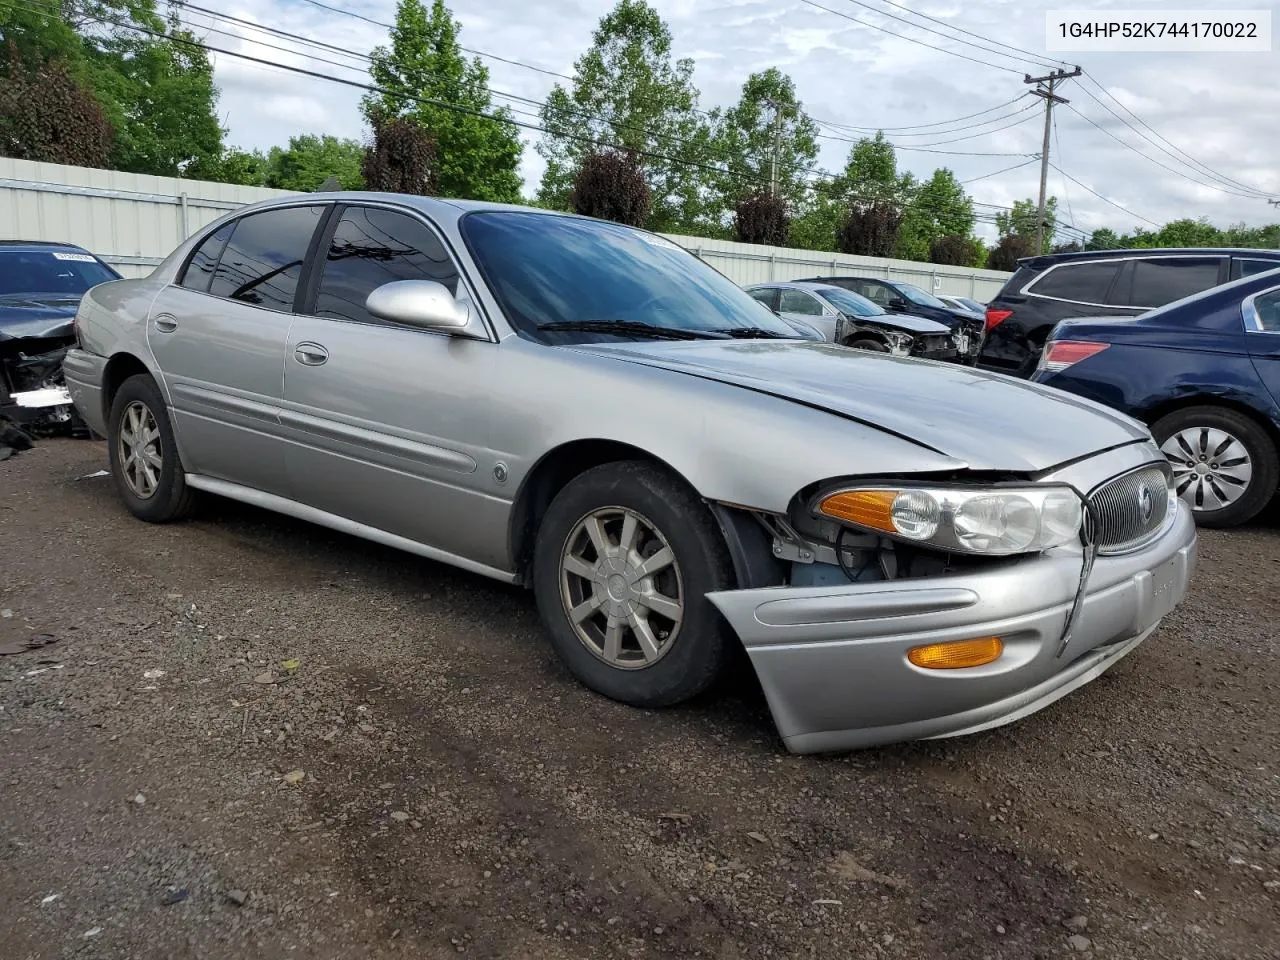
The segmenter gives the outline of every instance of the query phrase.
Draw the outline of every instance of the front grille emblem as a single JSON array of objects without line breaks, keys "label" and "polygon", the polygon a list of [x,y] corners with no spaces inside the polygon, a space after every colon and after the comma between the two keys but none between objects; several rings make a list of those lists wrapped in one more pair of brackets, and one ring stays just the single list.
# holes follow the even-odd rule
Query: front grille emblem
[{"label": "front grille emblem", "polygon": [[1138,505],[1144,526],[1151,521],[1154,506],[1154,501],[1149,487],[1144,483],[1139,487],[1138,496]]}]

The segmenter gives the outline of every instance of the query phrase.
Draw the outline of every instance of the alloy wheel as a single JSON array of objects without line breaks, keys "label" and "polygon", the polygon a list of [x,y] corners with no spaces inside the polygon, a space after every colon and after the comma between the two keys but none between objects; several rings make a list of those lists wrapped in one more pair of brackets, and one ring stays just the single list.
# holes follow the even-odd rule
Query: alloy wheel
[{"label": "alloy wheel", "polygon": [[565,613],[578,640],[606,664],[623,670],[649,667],[667,654],[676,640],[685,612],[682,572],[669,543],[653,523],[635,510],[619,507],[601,507],[585,515],[572,529],[561,548],[560,589]]},{"label": "alloy wheel", "polygon": [[135,496],[143,500],[151,498],[158,488],[163,464],[163,454],[159,429],[154,416],[149,408],[142,402],[136,400],[128,404],[121,415],[117,452],[121,471],[126,485]]}]

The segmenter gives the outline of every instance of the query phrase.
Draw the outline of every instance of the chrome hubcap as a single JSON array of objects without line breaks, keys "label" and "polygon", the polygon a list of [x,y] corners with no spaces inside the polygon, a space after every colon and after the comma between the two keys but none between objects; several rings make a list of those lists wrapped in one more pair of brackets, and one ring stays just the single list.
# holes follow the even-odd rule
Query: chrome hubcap
[{"label": "chrome hubcap", "polygon": [[643,515],[623,507],[604,507],[587,514],[573,527],[561,551],[560,586],[565,613],[579,640],[596,656],[612,666],[624,669],[644,668],[656,662],[672,648],[683,618],[684,604],[681,572],[673,551],[659,530]]},{"label": "chrome hubcap", "polygon": [[163,463],[160,436],[154,416],[146,405],[140,401],[133,401],[125,408],[121,420],[118,441],[118,458],[124,481],[132,493],[140,499],[148,499],[154,495],[158,486]]},{"label": "chrome hubcap", "polygon": [[1253,473],[1251,458],[1243,443],[1236,437],[1218,428],[1191,427],[1174,434],[1162,444],[1161,449],[1172,465],[1177,493],[1196,510],[1218,510],[1235,503],[1248,489]]}]

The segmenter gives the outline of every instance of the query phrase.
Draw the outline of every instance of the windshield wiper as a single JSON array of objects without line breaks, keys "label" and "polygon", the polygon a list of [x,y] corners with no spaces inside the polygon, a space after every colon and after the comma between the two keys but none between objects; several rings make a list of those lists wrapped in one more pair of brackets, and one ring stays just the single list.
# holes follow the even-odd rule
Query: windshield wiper
[{"label": "windshield wiper", "polygon": [[730,338],[741,339],[801,339],[799,333],[789,334],[776,332],[756,327],[737,327],[733,328],[720,328],[713,332]]},{"label": "windshield wiper", "polygon": [[585,332],[630,334],[645,338],[680,340],[723,339],[727,335],[719,331],[707,331],[657,326],[640,321],[618,320],[575,320],[538,324],[537,329],[541,331],[580,331]]}]

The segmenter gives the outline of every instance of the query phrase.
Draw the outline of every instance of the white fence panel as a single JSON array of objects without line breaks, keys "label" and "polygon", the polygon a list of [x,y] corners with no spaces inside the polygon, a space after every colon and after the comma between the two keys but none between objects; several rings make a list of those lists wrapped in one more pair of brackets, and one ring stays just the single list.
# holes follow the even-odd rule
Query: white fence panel
[{"label": "white fence panel", "polygon": [[[289,191],[135,174],[0,158],[0,239],[48,240],[75,243],[97,254],[127,276],[144,276],[187,236],[228,211],[259,200],[288,195]],[[1010,275],[1002,272],[748,244],[721,240],[669,235],[669,239],[689,249],[740,285],[821,275],[854,274],[909,281],[933,292],[971,297],[986,303]]]}]

